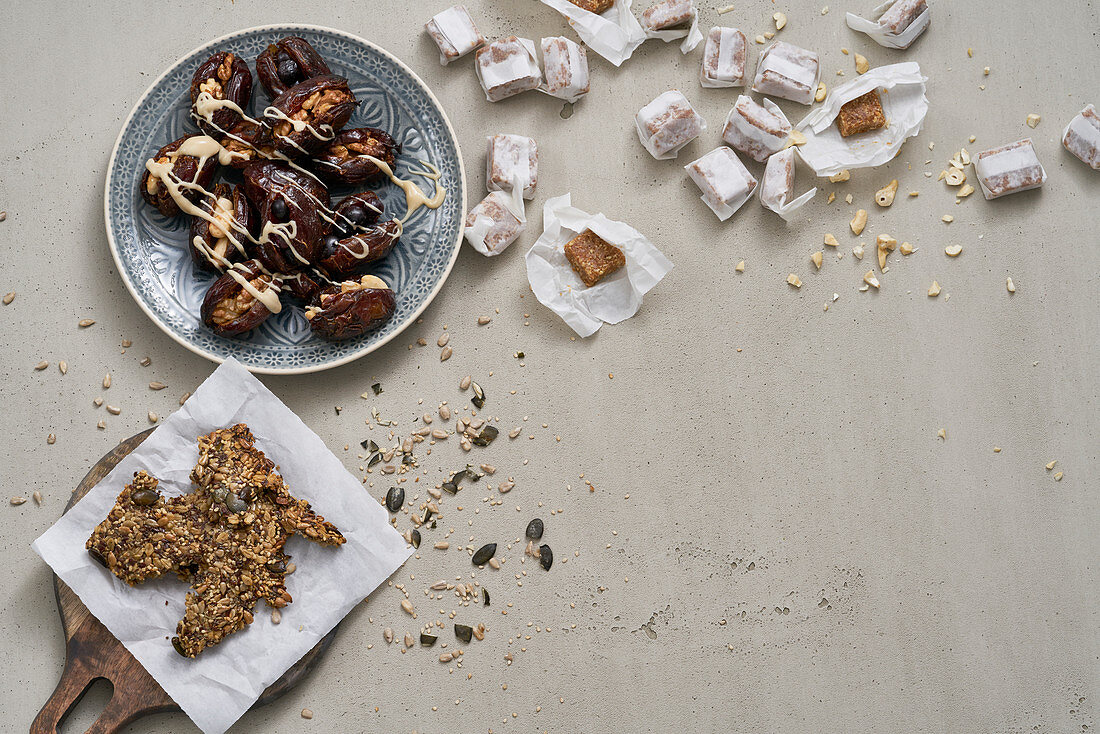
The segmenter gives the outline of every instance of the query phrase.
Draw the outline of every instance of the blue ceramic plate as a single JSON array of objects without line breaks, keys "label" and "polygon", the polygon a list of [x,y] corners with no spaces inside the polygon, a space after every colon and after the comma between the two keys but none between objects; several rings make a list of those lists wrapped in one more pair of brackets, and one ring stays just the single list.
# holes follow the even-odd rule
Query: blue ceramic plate
[{"label": "blue ceramic plate", "polygon": [[[276,25],[243,30],[212,41],[181,58],[149,88],[127,118],[111,156],[106,180],[105,213],[109,244],[121,276],[138,304],[160,328],[186,348],[218,362],[232,356],[253,372],[269,374],[305,373],[330,368],[360,357],[385,344],[416,319],[441,288],[459,254],[465,207],[465,176],[456,136],[440,104],[419,77],[397,58],[368,41],[340,31],[306,25]],[[189,84],[195,68],[215,51],[232,51],[254,67],[254,59],[269,44],[289,34],[304,37],[326,59],[334,73],[346,77],[361,104],[347,127],[371,126],[387,130],[403,147],[395,169],[400,177],[413,179],[431,196],[433,183],[406,172],[418,160],[426,160],[439,167],[448,196],[437,210],[422,208],[410,219],[396,248],[372,272],[390,284],[398,296],[395,316],[383,327],[356,339],[331,343],[313,336],[301,309],[289,306],[249,334],[238,338],[221,338],[202,325],[199,316],[201,302],[214,276],[193,268],[187,249],[188,216],[167,219],[143,201],[137,188],[147,159],[165,144],[196,130],[189,118]],[[404,193],[387,181],[373,185],[389,212],[401,217],[405,210]],[[268,98],[256,80],[250,114],[258,117]],[[334,201],[358,188],[332,187]]]}]

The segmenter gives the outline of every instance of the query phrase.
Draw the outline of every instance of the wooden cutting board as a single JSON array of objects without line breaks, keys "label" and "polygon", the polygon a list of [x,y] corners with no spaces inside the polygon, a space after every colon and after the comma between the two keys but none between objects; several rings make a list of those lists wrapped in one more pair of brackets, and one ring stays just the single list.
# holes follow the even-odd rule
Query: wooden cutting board
[{"label": "wooden cutting board", "polygon": [[[102,713],[88,730],[86,734],[113,734],[140,717],[155,713],[181,710],[178,706],[121,643],[93,616],[70,588],[54,575],[56,599],[66,640],[66,661],[59,683],[31,726],[30,734],[56,734],[63,720],[95,680],[105,679],[113,683],[113,695]],[[267,704],[286,692],[306,676],[330,645],[335,635],[335,628],[262,694],[254,706]],[[100,460],[81,481],[65,509],[67,511],[145,439],[152,432],[151,428],[124,441]]]}]

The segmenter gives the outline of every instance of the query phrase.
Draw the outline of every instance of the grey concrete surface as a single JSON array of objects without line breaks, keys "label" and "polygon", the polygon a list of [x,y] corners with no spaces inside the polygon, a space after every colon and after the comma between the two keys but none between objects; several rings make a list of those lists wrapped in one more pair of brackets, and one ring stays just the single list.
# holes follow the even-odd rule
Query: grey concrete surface
[{"label": "grey concrete surface", "polygon": [[[446,3],[237,1],[185,3],[8,3],[0,52],[0,244],[0,292],[17,291],[15,303],[0,309],[0,469],[4,498],[0,528],[0,731],[25,731],[60,674],[65,653],[48,571],[30,549],[90,465],[119,440],[147,427],[146,411],[168,412],[214,368],[161,334],[130,299],[109,257],[102,218],[103,181],[110,149],[131,106],[164,67],[210,38],[253,25],[294,20],[336,27],[374,40],[407,61],[441,98],[461,139],[473,194],[483,189],[483,136],[497,132],[530,133],[542,146],[541,176],[529,231],[505,255],[490,261],[467,249],[422,323],[371,357],[321,375],[263,380],[338,452],[363,440],[372,404],[404,426],[441,399],[466,406],[457,381],[472,373],[491,395],[485,410],[526,431],[477,455],[517,482],[501,506],[489,507],[476,489],[445,502],[446,525],[471,544],[520,537],[528,518],[541,514],[558,561],[548,575],[509,549],[504,570],[478,575],[494,594],[489,611],[427,600],[422,591],[436,578],[469,578],[465,552],[422,549],[392,580],[406,585],[422,613],[416,622],[401,613],[398,590],[384,586],[345,620],[329,655],[305,683],[277,703],[246,715],[232,731],[433,732],[1080,732],[1097,727],[1100,690],[1097,307],[1100,176],[1061,150],[1060,130],[1087,102],[1100,103],[1097,3],[936,2],[931,30],[909,52],[888,52],[844,27],[843,11],[868,12],[873,1],[785,1],[741,0],[719,21],[720,0],[702,0],[702,25],[737,25],[752,37],[769,29],[775,9],[790,17],[780,37],[820,52],[827,84],[855,75],[847,47],[878,64],[914,58],[929,77],[930,110],[924,131],[889,165],[831,185],[789,226],[753,202],[723,225],[702,205],[680,166],[713,147],[738,90],[702,90],[696,79],[700,50],[682,57],[675,46],[649,42],[619,70],[592,56],[593,92],[564,120],[554,99],[531,94],[490,106],[480,93],[469,59],[442,69],[421,24]],[[582,341],[529,294],[522,257],[541,230],[541,202],[570,190],[577,206],[629,222],[650,236],[677,265],[633,319]],[[959,205],[935,176],[962,145],[974,152],[1030,135],[1050,177],[1043,189],[992,203],[974,195]],[[675,161],[653,161],[636,140],[631,116],[660,91],[684,89],[711,127]],[[457,620],[489,625],[487,639],[468,646],[461,669],[438,663],[434,651],[386,646],[383,627],[402,633],[456,609]],[[533,0],[467,0],[487,36],[569,34],[558,15]],[[884,231],[921,248],[908,258],[894,253],[880,292],[857,291],[871,260],[854,261],[847,222],[858,206],[871,212],[865,242]],[[128,732],[192,732],[183,715],[161,715],[130,725]],[[84,731],[108,696],[103,687],[91,693],[66,730]],[[819,273],[808,260],[827,231],[839,236],[843,259],[828,250]],[[902,192],[888,211],[874,206],[872,192],[896,176]],[[457,445],[441,445],[432,477],[467,460]],[[435,346],[409,348],[422,335],[432,344],[446,326],[455,356],[441,364]],[[6,497],[37,491],[45,502],[11,507]],[[91,404],[101,394],[125,410],[114,418]],[[375,400],[358,398],[376,380],[386,391]],[[925,295],[933,278],[944,287],[937,300]],[[790,271],[802,276],[801,291],[784,283]],[[1035,131],[1023,124],[1031,111],[1043,115]],[[965,247],[956,260],[942,253],[953,242]]]}]

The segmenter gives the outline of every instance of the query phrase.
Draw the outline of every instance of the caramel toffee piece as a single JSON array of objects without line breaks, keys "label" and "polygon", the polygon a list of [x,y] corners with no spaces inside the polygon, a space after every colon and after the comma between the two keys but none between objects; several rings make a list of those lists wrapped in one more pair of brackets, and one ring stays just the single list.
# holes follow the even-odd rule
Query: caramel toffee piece
[{"label": "caramel toffee piece", "polygon": [[121,492],[105,520],[96,527],[86,544],[89,553],[119,578],[132,585],[170,573],[191,584],[183,618],[171,643],[180,654],[190,658],[253,621],[253,608],[261,598],[273,607],[281,607],[293,601],[283,582],[288,556],[282,551],[288,538],[296,532],[325,545],[340,545],[346,540],[334,526],[313,512],[309,503],[291,496],[272,462],[259,451],[247,426],[240,424],[199,438],[199,460],[190,477],[197,487],[193,493],[175,497],[161,497],[157,479],[141,471]]},{"label": "caramel toffee piece", "polygon": [[569,0],[571,3],[584,10],[595,13],[600,14],[612,8],[614,4],[614,0]]},{"label": "caramel toffee piece", "polygon": [[608,243],[590,230],[586,230],[564,245],[564,252],[571,266],[586,286],[591,287],[607,276],[622,268],[626,263],[625,255],[620,249]]},{"label": "caramel toffee piece", "polygon": [[845,137],[877,129],[883,128],[887,123],[877,91],[873,90],[846,103],[842,106],[836,119],[836,123],[841,136]]}]

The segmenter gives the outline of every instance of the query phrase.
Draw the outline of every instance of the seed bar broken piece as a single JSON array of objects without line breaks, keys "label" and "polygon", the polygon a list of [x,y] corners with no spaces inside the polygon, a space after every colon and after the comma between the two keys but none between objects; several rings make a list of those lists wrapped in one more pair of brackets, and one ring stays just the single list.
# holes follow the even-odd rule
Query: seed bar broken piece
[{"label": "seed bar broken piece", "polygon": [[835,121],[842,138],[873,130],[880,129],[885,126],[886,120],[881,101],[875,89],[842,105]]},{"label": "seed bar broken piece", "polygon": [[588,288],[595,285],[601,280],[626,265],[625,254],[618,248],[608,243],[590,230],[586,230],[564,245],[564,253],[572,268]]}]

